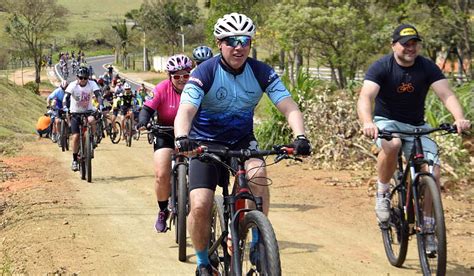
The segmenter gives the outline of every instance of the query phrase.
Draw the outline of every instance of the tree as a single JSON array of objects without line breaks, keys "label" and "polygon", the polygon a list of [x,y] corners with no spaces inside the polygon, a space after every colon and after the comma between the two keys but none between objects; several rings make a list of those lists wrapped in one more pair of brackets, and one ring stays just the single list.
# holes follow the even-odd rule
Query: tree
[{"label": "tree", "polygon": [[126,20],[125,19],[121,22],[115,22],[117,23],[111,27],[116,35],[117,39],[116,47],[115,48],[116,58],[120,55],[121,59],[121,63],[125,66],[126,69],[127,65],[126,59],[128,54],[127,49],[127,48],[130,43],[130,39]]},{"label": "tree", "polygon": [[194,25],[199,15],[199,9],[196,4],[196,1],[153,0],[145,0],[138,12],[132,12],[134,18],[147,34],[147,37],[153,38],[156,44],[162,51],[174,54],[179,49],[181,49],[181,36],[178,35],[183,33],[186,37],[186,32],[193,32],[192,26]]},{"label": "tree", "polygon": [[56,0],[3,0],[2,5],[9,14],[9,17],[5,28],[6,32],[20,47],[24,47],[29,55],[33,58],[35,69],[35,81],[38,89],[41,79],[40,75],[41,71],[41,63],[43,48],[47,44],[46,41],[51,37],[53,32],[60,29],[64,29],[66,25],[66,16],[68,12],[66,8],[58,4]]},{"label": "tree", "polygon": [[[307,5],[279,4],[275,6],[272,13],[267,22],[267,27],[276,30],[279,44],[286,51],[290,64],[290,79],[295,71],[299,71],[299,67],[302,63],[300,55],[307,52],[307,57],[315,57],[319,65],[331,68],[333,81],[341,88],[347,87],[347,79],[353,79],[358,71],[367,61],[370,52],[375,49],[376,43],[369,34],[374,33],[375,24],[369,24],[369,16],[365,9],[342,1],[328,4],[324,3],[311,3]],[[293,69],[292,63],[297,68]]]}]

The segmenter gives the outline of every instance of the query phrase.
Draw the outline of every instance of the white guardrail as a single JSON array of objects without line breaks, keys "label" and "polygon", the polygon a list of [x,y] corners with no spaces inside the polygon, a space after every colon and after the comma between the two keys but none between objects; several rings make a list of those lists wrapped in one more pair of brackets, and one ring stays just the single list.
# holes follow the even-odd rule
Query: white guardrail
[{"label": "white guardrail", "polygon": [[[307,71],[313,77],[317,79],[326,80],[330,80],[332,79],[331,70],[330,68],[320,67],[321,68],[316,68],[310,67]],[[359,80],[360,81],[364,79],[365,74],[364,72],[360,70],[356,75],[355,80]],[[275,70],[280,76],[284,74],[284,70],[277,68],[275,68]],[[306,72],[306,69],[307,68],[303,67],[302,71]]]}]

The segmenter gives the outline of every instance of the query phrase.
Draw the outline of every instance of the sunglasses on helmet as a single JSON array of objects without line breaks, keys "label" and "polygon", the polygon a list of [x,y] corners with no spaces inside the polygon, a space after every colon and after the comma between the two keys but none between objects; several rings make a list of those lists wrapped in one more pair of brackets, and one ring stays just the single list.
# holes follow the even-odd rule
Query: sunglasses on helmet
[{"label": "sunglasses on helmet", "polygon": [[226,42],[227,45],[234,48],[238,46],[239,43],[242,47],[246,47],[250,45],[251,41],[251,37],[247,36],[229,36],[231,37],[226,37],[222,39],[222,40]]}]

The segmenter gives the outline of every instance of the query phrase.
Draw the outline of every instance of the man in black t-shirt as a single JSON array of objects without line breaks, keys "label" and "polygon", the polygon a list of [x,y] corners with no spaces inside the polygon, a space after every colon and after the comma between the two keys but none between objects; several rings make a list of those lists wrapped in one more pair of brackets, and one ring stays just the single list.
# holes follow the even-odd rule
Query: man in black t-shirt
[{"label": "man in black t-shirt", "polygon": [[[447,80],[435,63],[419,54],[421,47],[421,39],[416,28],[410,25],[404,24],[396,28],[392,37],[392,47],[393,53],[383,57],[371,65],[366,75],[357,105],[359,118],[363,126],[363,134],[377,140],[377,144],[381,150],[377,158],[377,168],[378,172],[376,210],[377,217],[380,222],[388,222],[390,207],[390,202],[386,196],[389,189],[389,182],[396,168],[397,156],[402,144],[401,139],[393,139],[389,141],[378,139],[378,129],[386,129],[411,131],[416,127],[429,127],[424,120],[424,106],[426,97],[430,86],[453,116],[459,133],[470,128],[470,121],[465,119],[462,108],[453,92],[450,88]],[[422,142],[427,157],[435,162],[434,173],[439,186],[440,170],[436,144],[425,136]],[[409,148],[412,141],[409,137],[403,138],[403,148],[405,153]],[[372,116],[372,104],[375,100],[375,108]],[[430,216],[424,219],[431,220]]]}]

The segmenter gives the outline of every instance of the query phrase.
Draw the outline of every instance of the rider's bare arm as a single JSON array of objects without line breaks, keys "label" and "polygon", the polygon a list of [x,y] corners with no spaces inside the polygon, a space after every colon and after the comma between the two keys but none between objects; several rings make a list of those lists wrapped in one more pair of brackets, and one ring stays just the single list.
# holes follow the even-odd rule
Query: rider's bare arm
[{"label": "rider's bare arm", "polygon": [[180,104],[175,120],[174,125],[175,137],[183,136],[184,135],[188,135],[191,128],[192,121],[198,110],[194,105],[184,103],[186,104]]},{"label": "rider's bare arm", "polygon": [[442,79],[435,82],[431,85],[435,93],[440,99],[454,118],[454,123],[457,127],[459,133],[470,128],[471,122],[464,117],[463,109],[454,93],[449,86],[448,79]]},{"label": "rider's bare arm", "polygon": [[295,138],[300,135],[305,135],[305,132],[303,116],[297,105],[291,97],[288,97],[279,102],[276,106],[281,113],[284,114],[293,132]]},{"label": "rider's bare arm", "polygon": [[364,135],[369,136],[367,137],[377,138],[378,132],[377,128],[373,122],[373,118],[372,114],[373,110],[373,103],[380,89],[379,85],[373,81],[365,80],[362,87],[357,104],[357,110],[359,119],[363,126],[363,131]]}]

